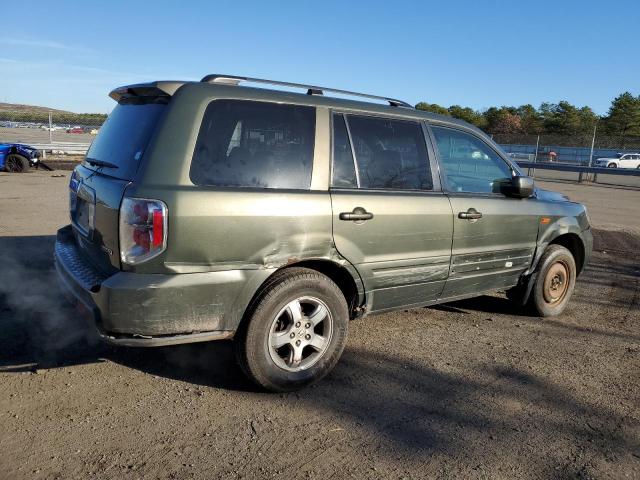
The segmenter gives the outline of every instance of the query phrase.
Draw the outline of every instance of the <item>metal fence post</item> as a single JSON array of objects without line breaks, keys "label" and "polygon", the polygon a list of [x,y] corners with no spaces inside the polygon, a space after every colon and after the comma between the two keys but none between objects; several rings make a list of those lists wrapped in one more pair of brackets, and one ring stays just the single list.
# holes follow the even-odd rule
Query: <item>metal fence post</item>
[{"label": "metal fence post", "polygon": [[[538,133],[536,144],[534,156],[534,164],[537,163],[537,159],[539,146],[540,135]],[[533,175],[535,178],[535,167],[533,170]],[[528,175],[531,176],[531,173],[529,168],[528,173]]]}]

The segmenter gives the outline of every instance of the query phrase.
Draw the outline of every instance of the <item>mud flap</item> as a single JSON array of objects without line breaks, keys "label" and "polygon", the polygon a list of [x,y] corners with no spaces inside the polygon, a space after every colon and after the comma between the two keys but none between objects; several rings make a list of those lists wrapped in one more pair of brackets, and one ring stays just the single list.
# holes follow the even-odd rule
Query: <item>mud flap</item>
[{"label": "mud flap", "polygon": [[529,276],[522,279],[518,286],[514,287],[515,291],[515,295],[511,296],[511,300],[514,301],[521,306],[527,305],[538,276],[538,272],[536,271]]}]

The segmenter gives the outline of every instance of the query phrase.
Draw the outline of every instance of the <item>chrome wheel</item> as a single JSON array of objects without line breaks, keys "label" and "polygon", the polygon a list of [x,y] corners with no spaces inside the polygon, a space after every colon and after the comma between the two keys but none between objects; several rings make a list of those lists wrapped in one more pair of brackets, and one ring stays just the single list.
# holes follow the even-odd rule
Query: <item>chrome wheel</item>
[{"label": "chrome wheel", "polygon": [[563,301],[569,287],[569,267],[564,261],[560,261],[553,264],[549,269],[545,277],[543,288],[543,295],[546,302],[550,304],[554,304]]},{"label": "chrome wheel", "polygon": [[333,318],[325,303],[316,298],[305,296],[296,299],[290,302],[277,314],[272,323],[268,340],[270,357],[277,366],[287,371],[293,372],[307,369],[319,361],[326,351],[330,343],[333,331]]}]

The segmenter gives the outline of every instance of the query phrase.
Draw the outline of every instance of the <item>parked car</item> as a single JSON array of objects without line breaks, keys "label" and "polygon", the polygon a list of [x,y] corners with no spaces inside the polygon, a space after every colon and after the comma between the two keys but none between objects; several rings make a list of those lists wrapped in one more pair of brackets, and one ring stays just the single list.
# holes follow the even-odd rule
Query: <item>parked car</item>
[{"label": "parked car", "polygon": [[16,173],[26,172],[32,167],[38,166],[40,161],[41,153],[35,148],[24,144],[8,143],[0,143],[0,171]]},{"label": "parked car", "polygon": [[66,133],[80,134],[85,133],[82,127],[74,127],[66,130]]},{"label": "parked car", "polygon": [[[417,110],[398,100],[312,86],[230,76],[208,75],[200,82],[158,82],[120,87],[109,94],[118,103],[70,180],[71,224],[58,231],[54,257],[60,282],[73,302],[83,307],[103,338],[116,345],[153,346],[233,338],[239,363],[250,379],[270,391],[296,390],[323,377],[335,366],[344,348],[350,319],[393,310],[443,303],[506,288],[508,298],[544,317],[563,313],[592,251],[592,237],[586,208],[558,194],[538,189],[488,136],[463,121]],[[302,89],[308,94],[240,86],[243,81]],[[384,102],[388,105],[323,96],[332,92]]]},{"label": "parked car", "polygon": [[594,166],[598,167],[615,168],[625,168],[640,169],[640,153],[618,153],[615,158],[599,158],[595,161]]}]

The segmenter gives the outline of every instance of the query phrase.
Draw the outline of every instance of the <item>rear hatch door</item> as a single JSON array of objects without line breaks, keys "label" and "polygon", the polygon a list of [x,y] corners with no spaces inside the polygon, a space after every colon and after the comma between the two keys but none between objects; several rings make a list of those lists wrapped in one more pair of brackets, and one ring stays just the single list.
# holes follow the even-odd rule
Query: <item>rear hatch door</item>
[{"label": "rear hatch door", "polygon": [[88,151],[84,162],[74,170],[70,182],[70,215],[76,238],[83,256],[99,270],[106,274],[111,274],[120,269],[118,230],[119,226],[119,209],[126,188],[134,180],[145,151],[152,136],[163,116],[166,109],[167,97],[136,97],[122,99],[109,116]]}]

